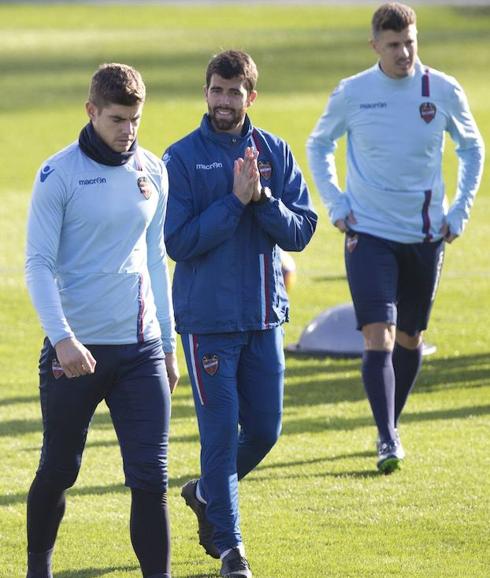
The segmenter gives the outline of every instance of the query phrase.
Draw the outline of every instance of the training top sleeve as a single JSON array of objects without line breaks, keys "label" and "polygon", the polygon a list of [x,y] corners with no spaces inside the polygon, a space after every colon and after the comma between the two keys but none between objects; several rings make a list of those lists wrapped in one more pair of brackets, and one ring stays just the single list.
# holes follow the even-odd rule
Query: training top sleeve
[{"label": "training top sleeve", "polygon": [[148,267],[158,320],[160,325],[164,352],[171,353],[176,350],[176,339],[172,301],[170,277],[163,233],[168,195],[168,178],[166,170],[162,162],[162,173],[159,185],[159,193],[157,209],[147,231]]},{"label": "training top sleeve", "polygon": [[285,143],[281,144],[284,168],[284,187],[277,199],[273,196],[276,191],[272,191],[272,197],[269,202],[259,205],[254,204],[255,217],[262,227],[283,250],[290,251],[302,251],[309,242],[316,228],[318,218],[311,201],[306,182],[298,165],[295,160],[289,146]]},{"label": "training top sleeve", "polygon": [[339,219],[344,219],[351,212],[347,196],[339,187],[334,153],[337,147],[336,141],[347,132],[347,108],[345,94],[345,84],[343,80],[332,93],[330,97],[324,112],[307,140],[307,155],[310,168],[313,178],[322,200],[329,212],[330,219],[333,224]]},{"label": "training top sleeve", "polygon": [[58,166],[45,166],[36,176],[28,215],[25,269],[26,283],[34,306],[38,314],[43,328],[53,346],[63,339],[75,336],[63,311],[56,281],[56,265],[63,219],[64,207],[66,200],[66,181]]},{"label": "training top sleeve", "polygon": [[448,131],[455,144],[458,158],[458,177],[456,195],[449,209],[446,219],[452,234],[460,235],[463,231],[469,216],[482,176],[485,152],[483,140],[480,134],[475,121],[470,111],[467,99],[461,86],[453,79],[449,101],[449,114]]},{"label": "training top sleeve", "polygon": [[167,216],[165,224],[165,242],[169,255],[176,261],[182,261],[194,258],[207,252],[232,237],[236,230],[245,207],[237,197],[231,192],[223,197],[218,198],[201,212],[196,214],[194,196],[199,194],[187,170],[186,164],[178,155],[176,151],[171,148],[165,154],[163,158],[167,168],[169,177],[169,196]]}]

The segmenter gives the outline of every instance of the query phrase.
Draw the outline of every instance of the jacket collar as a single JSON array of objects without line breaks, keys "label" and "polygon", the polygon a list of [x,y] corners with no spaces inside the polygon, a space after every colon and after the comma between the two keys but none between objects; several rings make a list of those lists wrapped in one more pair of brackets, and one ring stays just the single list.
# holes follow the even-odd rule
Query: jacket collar
[{"label": "jacket collar", "polygon": [[208,114],[204,114],[201,123],[200,128],[203,135],[207,138],[218,144],[229,147],[233,147],[246,141],[251,135],[253,131],[253,127],[249,117],[246,115],[241,135],[237,135],[224,132],[216,132],[213,128],[209,118]]}]

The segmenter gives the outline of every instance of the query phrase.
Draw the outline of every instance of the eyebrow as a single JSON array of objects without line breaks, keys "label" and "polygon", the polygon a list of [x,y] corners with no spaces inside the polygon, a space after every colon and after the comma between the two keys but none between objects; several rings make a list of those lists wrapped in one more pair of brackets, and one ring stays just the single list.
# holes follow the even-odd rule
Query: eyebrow
[{"label": "eyebrow", "polygon": [[239,87],[227,87],[227,88],[217,85],[210,85],[208,89],[209,90],[213,90],[230,91],[241,92],[241,88]]},{"label": "eyebrow", "polygon": [[119,115],[115,114],[111,115],[110,114],[110,118],[114,120],[138,120],[141,116],[141,114],[138,114],[128,119]]}]

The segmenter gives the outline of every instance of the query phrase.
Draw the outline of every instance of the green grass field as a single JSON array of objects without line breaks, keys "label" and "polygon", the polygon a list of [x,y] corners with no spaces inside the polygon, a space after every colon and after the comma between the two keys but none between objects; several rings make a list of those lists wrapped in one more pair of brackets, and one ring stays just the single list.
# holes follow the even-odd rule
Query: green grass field
[{"label": "green grass field", "polygon": [[[242,524],[248,555],[256,578],[482,577],[490,575],[490,451],[490,291],[488,239],[490,235],[490,176],[486,175],[465,236],[448,248],[442,283],[426,340],[437,345],[437,353],[429,357],[405,413],[401,431],[408,456],[403,471],[388,477],[376,475],[374,451],[375,432],[359,376],[359,362],[288,358],[283,437],[264,463],[240,485]],[[25,497],[37,465],[41,438],[37,385],[37,361],[42,334],[25,289],[22,271],[26,213],[34,173],[46,157],[75,139],[85,120],[83,105],[92,71],[103,61],[121,61],[137,66],[145,77],[149,94],[139,142],[157,154],[197,125],[204,110],[202,90],[208,57],[221,49],[235,47],[250,51],[260,67],[259,98],[251,113],[256,124],[286,137],[306,173],[305,141],[337,80],[369,66],[375,59],[367,44],[371,8],[224,6],[181,7],[0,5],[1,150],[0,201],[0,577],[25,577]],[[56,578],[136,578],[140,573],[129,542],[128,523],[129,495],[123,484],[119,451],[106,408],[101,406],[93,421],[79,481],[69,494],[66,516],[59,535],[54,565]],[[420,55],[424,62],[453,75],[463,84],[484,137],[490,142],[490,9],[418,8]],[[182,380],[173,400],[170,489],[174,577],[194,578],[217,575],[219,565],[204,555],[197,543],[194,520],[178,495],[181,484],[199,473],[199,444],[189,383],[182,364]],[[306,323],[329,306],[349,301],[343,266],[341,237],[329,226],[325,210],[314,193],[321,219],[316,236],[307,250],[296,258],[300,277],[292,293],[292,321],[286,328],[286,343],[296,342]],[[445,171],[450,197],[454,189],[457,166],[450,140]]]}]

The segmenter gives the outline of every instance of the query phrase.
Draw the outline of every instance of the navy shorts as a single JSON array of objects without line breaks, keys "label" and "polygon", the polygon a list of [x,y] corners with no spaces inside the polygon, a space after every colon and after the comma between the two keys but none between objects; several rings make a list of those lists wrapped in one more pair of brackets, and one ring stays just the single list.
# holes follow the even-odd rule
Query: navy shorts
[{"label": "navy shorts", "polygon": [[345,238],[345,260],[348,280],[359,329],[370,323],[382,322],[392,324],[409,335],[413,336],[426,329],[440,278],[444,254],[444,244],[442,240],[430,243],[422,243],[406,244],[384,239],[363,233],[350,232]]},{"label": "navy shorts", "polygon": [[167,458],[170,412],[170,395],[162,346],[160,338],[141,344],[115,345],[86,345],[97,362],[94,374],[68,379],[58,368],[55,350],[46,338],[40,357],[40,393],[43,422],[43,443],[37,475],[58,486],[69,488],[75,481],[79,471],[90,422],[98,404],[104,399],[108,407],[121,449],[126,486],[156,492],[165,491],[167,487]]}]

